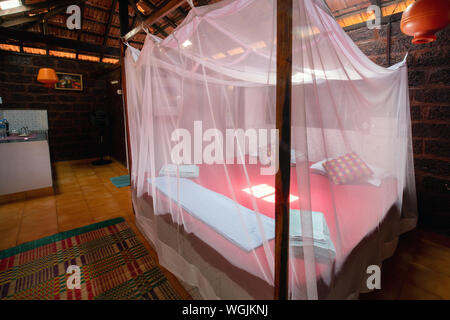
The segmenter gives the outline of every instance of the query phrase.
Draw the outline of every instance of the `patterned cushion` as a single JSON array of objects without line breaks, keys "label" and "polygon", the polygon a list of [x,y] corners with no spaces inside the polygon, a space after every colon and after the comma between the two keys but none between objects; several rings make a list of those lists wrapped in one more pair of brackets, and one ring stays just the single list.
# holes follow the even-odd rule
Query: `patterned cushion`
[{"label": "patterned cushion", "polygon": [[329,161],[326,161],[323,165],[328,175],[332,180],[336,184],[344,184],[350,182],[357,181],[370,176],[373,174],[373,171],[360,159],[356,153],[353,152]]}]

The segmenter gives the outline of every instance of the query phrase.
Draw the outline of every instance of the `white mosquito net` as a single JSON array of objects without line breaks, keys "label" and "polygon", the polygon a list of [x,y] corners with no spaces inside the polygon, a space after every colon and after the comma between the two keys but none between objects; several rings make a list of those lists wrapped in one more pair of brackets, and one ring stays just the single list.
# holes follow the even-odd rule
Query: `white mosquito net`
[{"label": "white mosquito net", "polygon": [[[179,27],[164,40],[148,35],[142,50],[127,49],[125,58],[133,201],[138,225],[157,251],[160,263],[185,282],[198,287],[204,298],[244,299],[248,298],[273,299],[274,273],[274,191],[278,144],[275,126],[276,38],[276,0],[225,0],[215,4],[194,8]],[[337,23],[322,0],[294,0],[293,26],[292,129],[290,198],[289,297],[293,299],[344,298],[359,291],[369,265],[378,264],[393,252],[399,234],[415,227],[417,217],[411,141],[407,69],[404,62],[386,69],[376,65],[361,52]]]}]

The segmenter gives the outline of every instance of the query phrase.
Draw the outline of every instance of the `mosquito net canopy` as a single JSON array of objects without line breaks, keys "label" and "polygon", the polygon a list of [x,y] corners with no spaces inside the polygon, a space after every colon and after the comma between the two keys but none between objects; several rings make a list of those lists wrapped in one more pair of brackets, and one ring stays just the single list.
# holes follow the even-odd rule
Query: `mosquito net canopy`
[{"label": "mosquito net canopy", "polygon": [[[274,275],[275,197],[275,174],[278,169],[278,134],[275,125],[276,46],[276,0],[225,0],[212,5],[193,8],[180,26],[164,40],[148,35],[141,51],[128,47],[125,59],[133,202],[138,226],[156,249],[161,264],[186,283],[198,287],[204,298],[273,298]],[[404,62],[386,69],[371,62],[355,45],[337,23],[322,0],[294,0],[292,91],[289,272],[289,297],[294,299],[343,298],[359,293],[367,277],[367,266],[378,265],[394,251],[398,234],[414,228],[417,217],[411,141],[407,69]]]}]

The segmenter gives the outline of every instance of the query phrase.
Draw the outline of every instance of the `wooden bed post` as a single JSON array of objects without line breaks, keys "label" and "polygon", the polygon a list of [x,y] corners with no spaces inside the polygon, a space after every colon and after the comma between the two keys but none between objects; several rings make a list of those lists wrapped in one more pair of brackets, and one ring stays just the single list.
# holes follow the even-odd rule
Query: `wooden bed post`
[{"label": "wooden bed post", "polygon": [[284,300],[288,299],[288,268],[289,246],[289,210],[290,176],[291,138],[291,92],[292,62],[292,22],[293,0],[277,0],[277,63],[276,102],[276,127],[278,131],[279,141],[279,169],[276,174],[275,189],[275,287],[274,298],[278,300]]},{"label": "wooden bed post", "polygon": [[[131,173],[132,159],[130,141],[129,125],[128,116],[127,93],[124,56],[125,58],[125,45],[121,43],[121,52],[120,56],[121,72],[122,94],[123,101],[125,122],[126,128],[127,153],[128,167],[130,174],[131,179]],[[119,11],[120,27],[120,31],[121,37],[128,33],[130,29],[129,23],[128,6],[128,0],[119,0]]]}]

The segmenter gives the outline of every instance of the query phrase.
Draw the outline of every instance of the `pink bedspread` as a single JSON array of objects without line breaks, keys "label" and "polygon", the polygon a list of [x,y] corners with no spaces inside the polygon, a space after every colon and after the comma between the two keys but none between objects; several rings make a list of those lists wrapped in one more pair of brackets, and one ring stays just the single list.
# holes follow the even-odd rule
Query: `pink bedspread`
[{"label": "pink bedspread", "polygon": [[[336,265],[340,265],[361,240],[379,225],[390,208],[397,199],[396,178],[385,178],[379,187],[364,183],[343,185],[336,185],[330,182],[326,176],[310,173],[310,192],[312,210],[322,212],[325,216],[336,251]],[[192,232],[204,242],[212,247],[234,265],[270,282],[271,275],[270,270],[262,245],[251,252],[247,252],[223,237],[210,227],[183,210],[182,209],[185,228],[188,232]],[[223,165],[200,165],[200,177],[192,180],[204,187],[233,199],[226,177]],[[241,165],[227,165],[229,174],[237,200],[240,204],[253,210],[252,195],[241,190],[249,187]],[[253,187],[262,184],[275,185],[274,176],[266,176],[260,175],[260,165],[247,165],[247,170]],[[255,198],[260,213],[274,218],[274,203],[266,201],[261,198]],[[318,275],[331,272],[332,263],[321,263],[316,261],[316,271]],[[291,171],[291,194],[298,196],[297,187],[296,171],[294,166]],[[304,267],[302,258],[296,258],[293,265],[301,279]],[[291,202],[291,209],[299,209],[298,200]],[[158,197],[168,203],[167,198],[159,192]],[[272,238],[269,243],[273,253],[274,242]],[[257,256],[260,263],[256,262],[255,255]],[[176,204],[172,200],[172,205]]]}]

